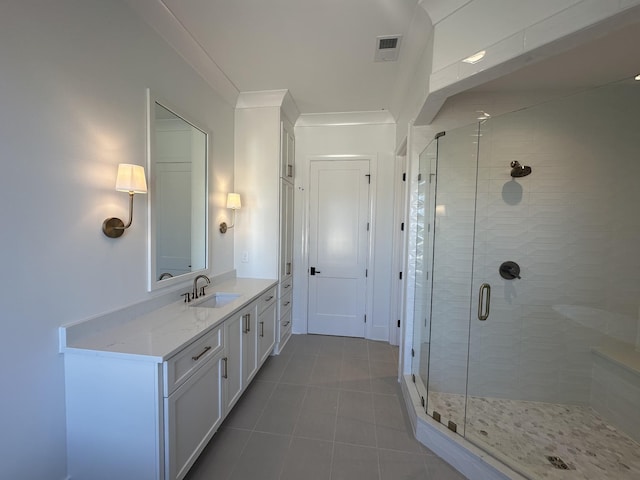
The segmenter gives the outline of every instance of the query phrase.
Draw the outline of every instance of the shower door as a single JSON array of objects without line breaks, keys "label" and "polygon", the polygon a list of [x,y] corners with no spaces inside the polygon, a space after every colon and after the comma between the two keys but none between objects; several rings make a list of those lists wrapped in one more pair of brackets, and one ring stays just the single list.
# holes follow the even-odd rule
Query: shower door
[{"label": "shower door", "polygon": [[437,169],[434,205],[434,216],[430,321],[430,349],[426,413],[452,430],[464,435],[469,344],[470,310],[472,291],[472,273],[474,246],[478,137],[478,124],[450,131],[437,139]]},{"label": "shower door", "polygon": [[426,406],[429,367],[430,345],[431,276],[433,243],[433,228],[436,168],[437,154],[437,141],[433,140],[419,156],[418,185],[416,199],[413,210],[415,230],[414,234],[415,242],[414,262],[415,268],[414,309],[414,320],[412,354],[412,372],[413,380],[424,406]]}]

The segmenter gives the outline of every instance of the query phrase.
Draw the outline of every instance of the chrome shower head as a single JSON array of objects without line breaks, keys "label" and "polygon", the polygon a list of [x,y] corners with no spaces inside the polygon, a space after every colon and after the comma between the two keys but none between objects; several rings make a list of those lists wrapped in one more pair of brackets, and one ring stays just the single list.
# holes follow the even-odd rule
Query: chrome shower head
[{"label": "chrome shower head", "polygon": [[517,161],[512,161],[511,164],[512,169],[510,175],[511,173],[511,176],[516,178],[523,177],[529,175],[532,171],[531,167],[522,165]]}]

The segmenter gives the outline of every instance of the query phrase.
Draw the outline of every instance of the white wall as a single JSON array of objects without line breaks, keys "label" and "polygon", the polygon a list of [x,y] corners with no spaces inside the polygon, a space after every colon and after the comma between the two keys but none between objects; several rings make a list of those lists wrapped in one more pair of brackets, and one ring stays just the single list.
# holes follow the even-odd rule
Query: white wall
[{"label": "white wall", "polygon": [[[217,208],[233,180],[233,110],[198,75],[121,1],[79,0],[3,1],[0,19],[0,57],[3,63],[0,84],[0,154],[2,169],[0,180],[2,227],[0,231],[3,271],[0,298],[2,332],[0,342],[2,433],[0,437],[0,478],[59,479],[66,477],[64,382],[62,357],[58,352],[57,326],[112,311],[151,298],[146,289],[146,195],[136,195],[133,226],[119,239],[109,239],[101,232],[101,223],[107,216],[127,216],[128,197],[114,190],[117,162],[145,164],[145,91],[147,87],[201,121],[213,134],[211,165],[211,217],[214,221],[224,213]],[[233,236],[222,237],[212,230],[213,274],[233,269]]]},{"label": "white wall", "polygon": [[409,123],[414,120],[420,111],[429,93],[429,77],[431,73],[431,69],[433,50],[433,28],[430,20],[423,8],[417,5],[410,27],[409,31],[404,40],[402,49],[398,63],[398,76],[392,93],[390,110],[397,122],[396,139],[397,145],[400,145],[407,136]]},{"label": "white wall", "polygon": [[367,335],[380,340],[388,340],[390,308],[392,245],[392,225],[394,201],[393,181],[395,154],[395,123],[361,124],[339,124],[352,122],[356,116],[301,116],[295,128],[296,150],[294,268],[293,328],[295,333],[307,332],[308,263],[307,258],[308,201],[307,192],[309,177],[310,157],[322,155],[359,155],[372,157],[377,164],[377,174],[371,179],[375,186],[376,197],[374,201],[375,217],[372,222],[374,230],[373,242],[374,248],[371,262],[374,272],[371,304],[372,318],[367,327]]}]

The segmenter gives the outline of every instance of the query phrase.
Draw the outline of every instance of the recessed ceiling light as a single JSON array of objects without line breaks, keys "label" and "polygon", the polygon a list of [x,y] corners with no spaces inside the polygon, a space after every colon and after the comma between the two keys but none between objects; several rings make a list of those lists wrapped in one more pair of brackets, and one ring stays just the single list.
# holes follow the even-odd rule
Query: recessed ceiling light
[{"label": "recessed ceiling light", "polygon": [[474,64],[478,62],[483,59],[487,51],[483,50],[482,50],[462,60],[465,63]]},{"label": "recessed ceiling light", "polygon": [[491,117],[492,116],[488,113],[484,111],[476,111],[476,112],[478,115],[477,119],[480,120],[485,120]]},{"label": "recessed ceiling light", "polygon": [[640,74],[639,74],[635,76],[635,80],[640,81]]}]

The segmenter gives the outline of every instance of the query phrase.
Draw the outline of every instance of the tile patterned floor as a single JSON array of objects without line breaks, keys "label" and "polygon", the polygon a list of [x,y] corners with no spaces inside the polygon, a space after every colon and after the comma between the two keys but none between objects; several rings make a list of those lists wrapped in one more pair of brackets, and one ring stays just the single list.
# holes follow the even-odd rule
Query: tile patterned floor
[{"label": "tile patterned floor", "polygon": [[291,338],[281,355],[270,357],[185,478],[192,480],[464,480],[463,476],[414,439],[396,378],[398,349],[385,343],[350,338],[309,335],[299,335]]},{"label": "tile patterned floor", "polygon": [[[583,406],[521,401],[494,398],[470,397],[467,407],[467,423],[465,433],[466,438],[531,478],[557,480],[640,480],[640,445],[623,433],[610,426],[589,407]],[[445,423],[448,418],[456,418],[459,422],[465,411],[464,396],[433,392],[428,397],[429,412],[434,409],[440,412]],[[559,457],[569,466],[570,470],[555,469],[546,458],[548,456]]]}]

